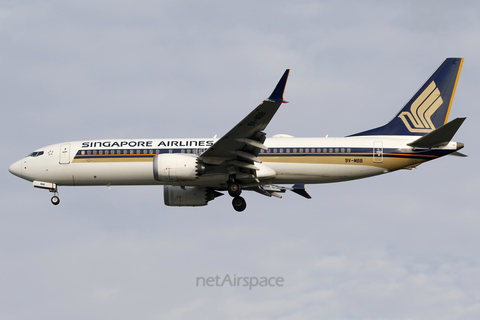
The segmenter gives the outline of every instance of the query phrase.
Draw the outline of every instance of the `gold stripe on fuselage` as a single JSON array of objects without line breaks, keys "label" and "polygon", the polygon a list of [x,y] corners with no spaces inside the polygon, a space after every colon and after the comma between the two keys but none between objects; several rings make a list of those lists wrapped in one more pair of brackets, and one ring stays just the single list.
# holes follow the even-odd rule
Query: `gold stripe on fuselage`
[{"label": "gold stripe on fuselage", "polygon": [[[384,153],[383,158],[381,162],[375,162],[372,153],[357,153],[347,154],[343,153],[315,154],[316,153],[305,154],[277,153],[266,156],[259,155],[259,159],[263,162],[310,164],[335,164],[359,166],[363,165],[379,167],[389,170],[395,170],[419,164],[438,157],[434,155],[411,154],[389,153]],[[133,155],[110,156],[100,155],[92,155],[77,157],[73,159],[72,163],[121,163],[144,162],[153,162],[153,155],[142,155],[143,156]]]},{"label": "gold stripe on fuselage", "polygon": [[[411,154],[407,155],[389,153],[385,153],[382,162],[374,162],[373,154],[369,153],[361,154],[357,153],[355,154],[334,154],[327,156],[324,155],[320,156],[273,156],[263,157],[259,156],[259,158],[263,163],[267,164],[268,162],[283,163],[314,164],[332,164],[360,166],[365,165],[378,167],[390,170],[395,170],[419,164],[438,157],[431,155],[415,155]],[[419,157],[427,157],[431,159],[423,159]]]},{"label": "gold stripe on fuselage", "polygon": [[100,158],[91,157],[87,158],[83,158],[77,158],[73,159],[72,163],[96,163],[117,162],[153,162],[153,157],[116,157],[108,158],[104,157]]}]

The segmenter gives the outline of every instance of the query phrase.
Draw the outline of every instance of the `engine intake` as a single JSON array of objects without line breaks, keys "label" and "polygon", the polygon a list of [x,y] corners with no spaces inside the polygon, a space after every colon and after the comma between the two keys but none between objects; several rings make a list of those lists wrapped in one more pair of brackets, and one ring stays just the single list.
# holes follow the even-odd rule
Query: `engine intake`
[{"label": "engine intake", "polygon": [[170,182],[191,181],[196,179],[205,172],[204,166],[199,161],[196,155],[180,154],[159,154],[154,157],[153,164],[154,180],[165,182]]}]

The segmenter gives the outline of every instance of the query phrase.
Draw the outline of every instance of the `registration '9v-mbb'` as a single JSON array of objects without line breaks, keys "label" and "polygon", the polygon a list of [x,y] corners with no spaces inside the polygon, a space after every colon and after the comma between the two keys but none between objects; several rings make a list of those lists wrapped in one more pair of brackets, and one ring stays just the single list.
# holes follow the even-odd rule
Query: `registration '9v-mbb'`
[{"label": "registration '9v-mbb'", "polygon": [[448,122],[449,115],[464,58],[447,58],[391,121],[382,126],[343,137],[321,137],[299,138],[284,134],[280,134],[267,138],[265,129],[284,101],[284,93],[289,73],[287,69],[269,97],[258,106],[221,138],[163,139],[114,139],[64,142],[40,148],[10,166],[9,171],[14,175],[33,183],[34,187],[48,190],[53,193],[52,203],[57,206],[61,200],[58,195],[59,187],[68,186],[162,185],[164,192],[164,201],[167,206],[202,206],[227,192],[232,198],[233,208],[237,211],[244,211],[247,203],[241,195],[246,191],[253,191],[264,196],[281,198],[281,194],[290,191],[310,200],[310,196],[305,189],[305,185],[346,181],[379,175],[402,169],[411,169],[425,162],[449,155],[466,156],[457,151],[465,145],[451,140],[466,118],[460,117]]}]

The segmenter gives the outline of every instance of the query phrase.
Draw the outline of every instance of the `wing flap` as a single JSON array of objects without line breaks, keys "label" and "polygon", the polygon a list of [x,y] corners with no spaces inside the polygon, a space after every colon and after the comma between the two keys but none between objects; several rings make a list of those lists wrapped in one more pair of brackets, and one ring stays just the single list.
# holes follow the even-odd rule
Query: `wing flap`
[{"label": "wing flap", "polygon": [[291,187],[287,187],[274,185],[267,185],[252,187],[244,188],[247,190],[251,190],[261,194],[270,197],[272,196],[280,198],[282,197],[277,193],[284,193],[288,190],[289,190],[295,193],[308,199],[311,199],[311,196],[307,193],[305,189],[305,185],[300,184],[296,184]]}]

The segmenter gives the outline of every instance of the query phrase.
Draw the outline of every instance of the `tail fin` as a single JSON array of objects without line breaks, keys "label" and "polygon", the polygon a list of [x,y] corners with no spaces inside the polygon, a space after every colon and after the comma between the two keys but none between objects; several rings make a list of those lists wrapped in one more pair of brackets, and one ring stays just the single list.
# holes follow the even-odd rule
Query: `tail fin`
[{"label": "tail fin", "polygon": [[447,123],[450,110],[463,62],[463,58],[447,58],[419,90],[411,99],[390,122],[383,126],[373,129],[351,135],[352,136],[379,135],[414,135],[423,136]]}]

